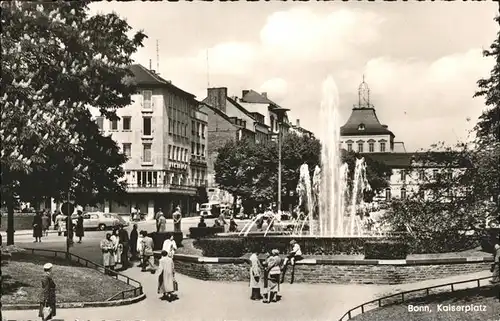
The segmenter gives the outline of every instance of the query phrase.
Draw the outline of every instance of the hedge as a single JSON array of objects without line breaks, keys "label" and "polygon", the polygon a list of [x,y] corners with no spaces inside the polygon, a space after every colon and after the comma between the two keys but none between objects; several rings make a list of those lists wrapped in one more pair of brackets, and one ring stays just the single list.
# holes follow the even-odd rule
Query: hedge
[{"label": "hedge", "polygon": [[364,247],[365,259],[405,259],[408,254],[408,247],[406,243],[395,241],[370,241],[366,242]]}]

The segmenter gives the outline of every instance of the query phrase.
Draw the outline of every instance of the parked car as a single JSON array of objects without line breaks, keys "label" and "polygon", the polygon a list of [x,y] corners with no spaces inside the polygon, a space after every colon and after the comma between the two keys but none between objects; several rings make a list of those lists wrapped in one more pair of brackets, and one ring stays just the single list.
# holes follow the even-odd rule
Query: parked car
[{"label": "parked car", "polygon": [[[83,214],[83,219],[84,217],[83,223],[84,229],[93,229],[104,230],[120,226],[127,226],[130,224],[117,214],[113,213],[93,212],[88,212]],[[76,223],[77,214],[72,215],[73,224],[77,224]]]},{"label": "parked car", "polygon": [[212,213],[212,209],[217,207],[220,209],[221,206],[219,202],[208,202],[210,203],[205,203],[201,204],[199,212],[199,215],[205,218],[210,218],[214,217]]}]

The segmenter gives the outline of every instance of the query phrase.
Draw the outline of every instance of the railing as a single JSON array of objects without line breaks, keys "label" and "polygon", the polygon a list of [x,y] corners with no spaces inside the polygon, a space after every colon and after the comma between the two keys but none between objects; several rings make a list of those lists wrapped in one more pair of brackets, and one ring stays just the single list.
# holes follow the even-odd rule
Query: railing
[{"label": "railing", "polygon": [[[344,314],[339,320],[340,321],[349,320],[354,317],[353,312],[359,309],[361,313],[355,314],[357,315],[361,314],[373,309],[391,305],[403,303],[408,300],[413,300],[431,295],[430,290],[438,288],[446,287],[450,286],[451,292],[454,292],[458,290],[464,290],[473,288],[477,287],[477,288],[481,287],[481,280],[491,279],[494,276],[488,276],[479,278],[449,283],[428,287],[421,288],[397,293],[387,296],[382,297],[371,301],[366,302],[351,309]],[[469,287],[465,289],[455,289],[455,286],[459,284],[464,284],[467,283],[478,283],[473,287]],[[382,304],[383,300],[391,299],[392,298],[400,298],[400,301],[396,300],[390,302],[386,304]],[[408,294],[420,292],[424,292],[425,290],[425,295],[417,295],[410,298]],[[436,292],[431,294],[437,294]],[[376,304],[378,306],[373,306]],[[445,291],[439,292],[441,293]]]},{"label": "railing", "polygon": [[[105,268],[105,267],[86,259],[79,256],[75,254],[52,250],[43,249],[25,248],[25,250],[30,251],[33,255],[36,252],[44,252],[53,254],[53,257],[63,257],[75,262],[83,266],[94,269],[102,273],[107,272],[105,271],[112,272],[113,277],[118,280],[133,286],[133,289],[124,290],[114,295],[105,301],[113,301],[121,299],[123,300],[127,298],[134,298],[139,296],[143,294],[143,289],[142,284],[138,281],[131,278],[127,276]],[[133,296],[129,295],[133,293]]]}]

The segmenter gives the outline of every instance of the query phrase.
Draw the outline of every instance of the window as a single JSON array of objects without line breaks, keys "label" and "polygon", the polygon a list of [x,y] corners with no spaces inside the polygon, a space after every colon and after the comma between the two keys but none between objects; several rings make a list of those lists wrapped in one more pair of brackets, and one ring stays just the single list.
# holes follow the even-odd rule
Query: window
[{"label": "window", "polygon": [[143,162],[151,163],[152,161],[151,146],[152,148],[151,144],[143,144]]},{"label": "window", "polygon": [[405,170],[401,170],[400,174],[401,176],[401,180],[402,182],[406,181],[406,172]]},{"label": "window", "polygon": [[359,153],[363,153],[363,143],[358,143],[358,151]]},{"label": "window", "polygon": [[197,136],[200,137],[201,135],[200,136],[201,132],[201,125],[199,122],[197,125]]},{"label": "window", "polygon": [[204,156],[205,156],[205,146],[203,143],[201,146],[201,155]]},{"label": "window", "polygon": [[200,155],[200,145],[198,142],[196,145],[197,149],[196,147],[197,150],[196,155]]},{"label": "window", "polygon": [[385,152],[386,150],[386,143],[384,142],[380,142],[380,152]]},{"label": "window", "polygon": [[374,152],[374,144],[375,143],[371,142],[369,144],[369,152]]},{"label": "window", "polygon": [[104,117],[97,117],[96,120],[97,125],[101,131],[102,129],[103,131],[104,121]]},{"label": "window", "polygon": [[152,135],[151,120],[151,118],[149,117],[144,117],[143,120],[143,135],[150,136]]},{"label": "window", "polygon": [[388,188],[385,190],[386,194],[385,195],[386,201],[390,201],[391,199],[391,192],[390,188]]},{"label": "window", "polygon": [[195,136],[196,134],[195,127],[196,129],[195,121],[192,121],[192,136]]},{"label": "window", "polygon": [[171,136],[172,133],[172,129],[173,125],[172,120],[170,117],[168,120],[168,131]]},{"label": "window", "polygon": [[143,105],[144,109],[151,109],[152,107],[152,91],[148,90],[144,90],[146,91],[143,91]]},{"label": "window", "polygon": [[122,117],[123,123],[123,127],[122,127],[124,131],[128,131],[131,130],[131,117],[127,116],[128,117]]},{"label": "window", "polygon": [[360,124],[358,127],[358,130],[362,131],[365,130],[365,125],[364,124]]},{"label": "window", "polygon": [[203,123],[202,125],[202,133],[201,131],[202,138],[205,138],[205,127],[206,127]]},{"label": "window", "polygon": [[195,147],[196,149],[195,144],[193,141],[191,144],[191,154],[193,154],[194,156],[195,152]]},{"label": "window", "polygon": [[352,152],[353,148],[352,143],[348,143],[347,146],[347,150],[348,152]]},{"label": "window", "polygon": [[114,120],[110,121],[110,126],[111,130],[118,130],[118,120]]},{"label": "window", "polygon": [[406,196],[406,190],[407,189],[403,188],[401,190],[401,199],[406,199],[407,194]]},{"label": "window", "polygon": [[172,159],[172,146],[170,145],[168,145],[168,159]]},{"label": "window", "polygon": [[123,151],[124,155],[128,157],[129,159],[131,156],[131,143],[123,143]]}]

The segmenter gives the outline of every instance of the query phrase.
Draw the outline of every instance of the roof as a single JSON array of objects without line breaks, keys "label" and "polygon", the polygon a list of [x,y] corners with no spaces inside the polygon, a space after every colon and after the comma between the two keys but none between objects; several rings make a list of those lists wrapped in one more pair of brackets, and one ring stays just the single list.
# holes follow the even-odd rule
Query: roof
[{"label": "roof", "polygon": [[[392,168],[408,168],[412,166],[430,168],[437,168],[445,166],[450,166],[450,164],[444,165],[439,163],[439,159],[443,157],[450,159],[450,158],[454,159],[455,165],[451,167],[466,167],[469,165],[468,161],[457,153],[451,152],[443,152],[437,151],[432,153],[420,152],[400,153],[396,152],[390,153],[361,153],[361,155],[376,161],[383,163]],[[427,160],[426,164],[418,164],[422,157]]]},{"label": "roof", "polygon": [[235,126],[239,127],[238,126],[234,124],[231,120],[229,116],[228,116],[224,113],[218,109],[214,107],[203,101],[199,103],[205,106],[209,109],[223,118]]},{"label": "roof", "polygon": [[274,107],[278,107],[279,105],[265,96],[251,89],[240,99],[244,102],[249,103],[271,104]]},{"label": "roof", "polygon": [[139,64],[133,64],[129,66],[130,71],[134,74],[134,81],[137,86],[141,87],[145,86],[154,87],[164,87],[194,99],[196,96],[190,93],[185,91],[174,85],[169,81],[165,80],[155,73],[149,70],[143,66]]},{"label": "roof", "polygon": [[[385,134],[394,135],[386,126],[382,125],[378,119],[374,108],[353,108],[352,112],[349,118],[345,124],[341,127],[340,131],[342,136],[351,135],[362,135]],[[364,130],[360,130],[359,127],[362,123],[364,126]]]}]

